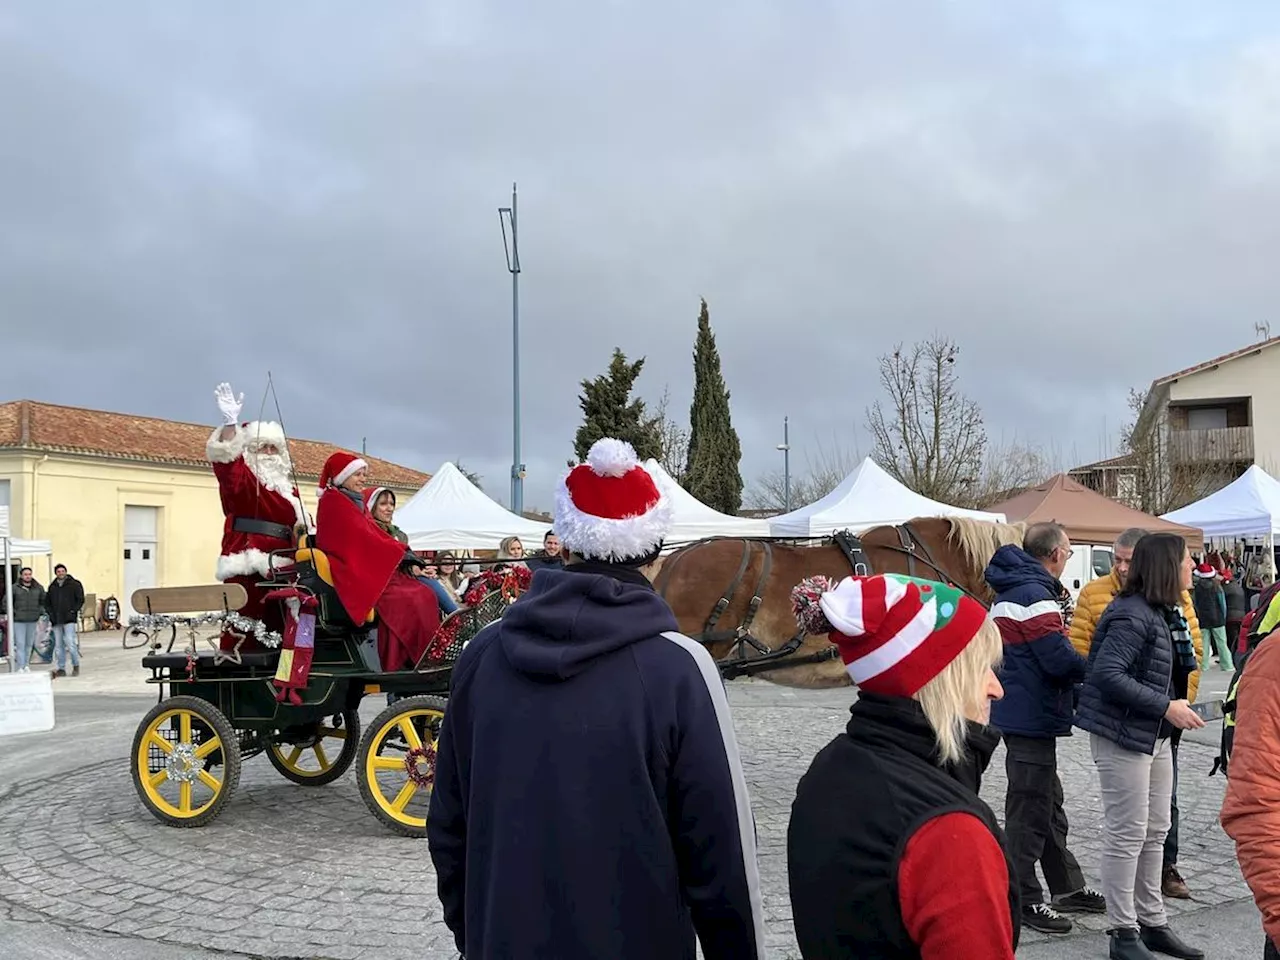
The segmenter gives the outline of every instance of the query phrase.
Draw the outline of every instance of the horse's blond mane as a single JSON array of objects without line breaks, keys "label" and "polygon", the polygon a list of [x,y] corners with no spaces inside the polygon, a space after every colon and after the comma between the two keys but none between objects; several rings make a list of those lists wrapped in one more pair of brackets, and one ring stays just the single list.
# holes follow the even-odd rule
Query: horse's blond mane
[{"label": "horse's blond mane", "polygon": [[948,541],[978,570],[984,569],[998,548],[1010,544],[1021,545],[1026,527],[1025,523],[1008,524],[963,517],[945,517],[950,527]]}]

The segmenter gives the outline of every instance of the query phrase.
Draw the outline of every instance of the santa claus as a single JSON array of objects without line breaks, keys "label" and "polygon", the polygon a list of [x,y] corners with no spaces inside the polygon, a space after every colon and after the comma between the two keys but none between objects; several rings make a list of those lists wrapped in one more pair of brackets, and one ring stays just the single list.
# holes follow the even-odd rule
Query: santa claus
[{"label": "santa claus", "polygon": [[[297,530],[310,531],[313,527],[291,478],[292,470],[283,429],[279,423],[263,421],[242,423],[239,419],[244,394],[237,397],[228,383],[219,384],[214,394],[224,422],[209,438],[206,453],[217,478],[225,520],[216,573],[218,581],[243,585],[250,599],[240,614],[264,622],[269,629],[279,632],[284,624],[280,605],[263,600],[268,589],[257,586],[269,578],[272,566],[287,566],[292,562],[288,554],[271,558],[272,551],[286,551],[294,548]],[[227,630],[220,641],[222,649],[231,650],[242,636]],[[246,647],[255,642],[248,637]]]}]

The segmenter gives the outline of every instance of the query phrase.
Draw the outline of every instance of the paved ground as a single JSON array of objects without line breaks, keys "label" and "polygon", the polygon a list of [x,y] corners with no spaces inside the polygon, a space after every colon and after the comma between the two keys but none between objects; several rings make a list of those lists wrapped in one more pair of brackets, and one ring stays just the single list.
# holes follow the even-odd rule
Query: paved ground
[{"label": "paved ground", "polygon": [[[56,681],[58,725],[52,733],[0,739],[0,938],[7,959],[210,958],[219,955],[294,958],[451,958],[456,955],[441,920],[425,844],[387,834],[361,803],[352,773],[330,787],[308,790],[285,781],[260,757],[246,763],[238,792],[220,819],[200,830],[175,830],[155,822],[140,806],[129,778],[127,755],[135,724],[154,701],[140,681],[136,653],[118,652],[119,634],[85,637],[85,669],[80,679]],[[771,957],[796,957],[786,889],[785,832],[795,782],[817,750],[844,725],[850,693],[789,691],[760,681],[737,681],[729,686],[758,825]],[[1182,867],[1197,900],[1170,904],[1178,929],[1221,960],[1260,957],[1260,924],[1217,818],[1224,783],[1207,774],[1219,732],[1215,724],[1184,744],[1182,767]],[[1063,744],[1063,769],[1075,850],[1092,882],[1097,880],[1100,816],[1096,782],[1083,737]],[[1104,918],[1087,918],[1076,934],[1051,941],[1028,931],[1020,958],[1105,957]],[[998,754],[984,791],[998,811],[1003,807],[1003,761]],[[1226,676],[1210,675],[1205,691],[1224,688]],[[366,721],[380,705],[369,700]]]}]

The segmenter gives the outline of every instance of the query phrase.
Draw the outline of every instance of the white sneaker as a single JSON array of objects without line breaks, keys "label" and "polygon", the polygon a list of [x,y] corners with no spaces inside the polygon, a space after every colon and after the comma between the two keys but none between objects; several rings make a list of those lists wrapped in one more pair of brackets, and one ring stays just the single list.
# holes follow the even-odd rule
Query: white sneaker
[{"label": "white sneaker", "polygon": [[27,673],[31,672],[29,666],[25,666],[18,671],[20,673]]}]

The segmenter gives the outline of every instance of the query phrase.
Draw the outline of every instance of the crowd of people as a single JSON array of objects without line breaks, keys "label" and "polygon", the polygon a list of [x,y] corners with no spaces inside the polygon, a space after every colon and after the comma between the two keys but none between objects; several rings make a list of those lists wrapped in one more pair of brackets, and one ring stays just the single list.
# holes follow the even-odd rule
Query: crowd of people
[{"label": "crowd of people", "polygon": [[[1013,959],[1022,928],[1065,934],[1077,913],[1107,914],[1112,960],[1205,956],[1171,930],[1163,900],[1191,895],[1178,870],[1177,752],[1183,731],[1205,726],[1195,704],[1199,675],[1216,647],[1221,670],[1233,669],[1228,624],[1250,618],[1212,563],[1197,566],[1178,535],[1127,530],[1114,543],[1115,567],[1072,601],[1060,580],[1073,548],[1062,526],[1041,522],[993,556],[985,576],[996,597],[990,612],[968,594],[946,584],[893,575],[849,577],[820,592],[813,631],[829,635],[859,692],[847,728],[816,756],[798,786],[787,836],[789,889],[797,939],[804,957],[882,956]],[[763,911],[751,810],[722,680],[706,649],[679,633],[674,615],[650,584],[670,522],[671,505],[625,443],[606,438],[559,485],[553,529],[535,558],[515,536],[500,542],[498,562],[536,570],[530,589],[495,626],[472,639],[453,669],[449,710],[439,740],[427,835],[446,921],[465,956],[694,957],[696,939],[709,960],[763,956]],[[466,591],[468,559],[447,551],[419,557],[394,523],[394,492],[364,483],[368,465],[354,454],[337,453],[325,465],[311,536],[329,558],[335,588],[353,622],[376,618],[383,669],[410,666]],[[1280,930],[1280,896],[1273,865],[1280,860],[1280,784],[1273,757],[1280,744],[1280,666],[1263,645],[1239,694],[1242,710],[1224,825],[1238,843],[1245,875],[1262,904],[1271,960]],[[282,445],[260,443],[219,388],[226,424],[209,442],[228,508],[220,572],[232,579],[270,568],[271,542],[298,504],[296,490],[280,486]],[[1102,890],[1090,889],[1072,852],[1055,744],[1075,730],[1087,734],[1103,804]],[[979,795],[980,779],[1002,740],[1008,781],[1002,825]],[[252,477],[281,496],[273,518],[242,511]]]},{"label": "crowd of people", "polygon": [[[1059,581],[1074,548],[1058,524],[1036,524],[1019,545],[1000,548],[986,572],[997,599],[990,612],[957,587],[895,575],[850,577],[821,589],[814,631],[828,634],[858,689],[847,728],[818,753],[798,785],[787,836],[790,911],[803,957],[1013,958],[1023,927],[1065,933],[1074,912],[1107,914],[1110,958],[1204,957],[1170,928],[1163,898],[1187,895],[1177,868],[1176,753],[1179,734],[1205,725],[1194,703],[1203,643],[1193,595],[1193,559],[1179,536],[1126,530],[1115,546],[1116,568],[1084,590],[1077,610]],[[459,659],[441,740],[427,833],[447,922],[464,956],[694,957],[696,940],[707,960],[763,956],[762,902],[750,809],[722,683],[706,650],[676,632],[674,618],[649,583],[663,538],[665,498],[634,463],[605,441],[562,484],[555,522],[566,552],[564,574],[540,579],[495,627],[477,637]],[[1224,818],[1274,941],[1280,916],[1273,864],[1280,860],[1275,763],[1263,752],[1280,737],[1274,651],[1240,693],[1255,704],[1245,773],[1234,765]],[[1087,735],[1103,804],[1102,890],[1090,889],[1071,851],[1055,744],[1075,731]],[[981,778],[1002,739],[1009,782],[1003,826],[979,795]]]}]

